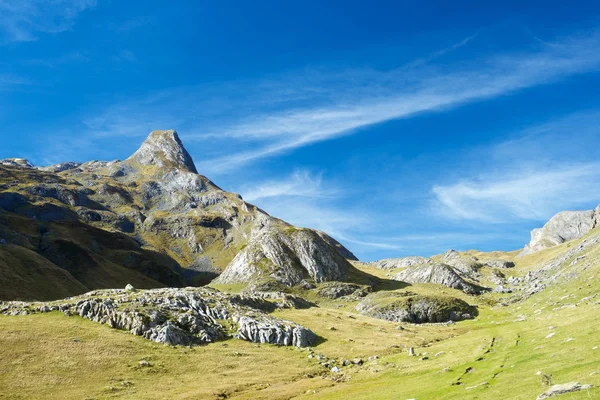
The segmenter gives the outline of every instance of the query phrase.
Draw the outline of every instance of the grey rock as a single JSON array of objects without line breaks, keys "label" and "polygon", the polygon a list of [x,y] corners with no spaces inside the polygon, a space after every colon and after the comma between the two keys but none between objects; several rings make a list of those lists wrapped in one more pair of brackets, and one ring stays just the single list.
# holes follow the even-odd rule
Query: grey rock
[{"label": "grey rock", "polygon": [[442,262],[453,267],[457,270],[464,274],[468,275],[472,275],[478,271],[482,266],[476,257],[466,254],[462,254],[454,250],[450,250],[445,253],[443,257]]},{"label": "grey rock", "polygon": [[265,304],[265,299],[248,297],[242,302],[239,295],[229,295],[213,289],[199,288],[172,289],[132,290],[117,289],[97,290],[81,296],[66,299],[51,307],[43,306],[31,308],[31,303],[19,302],[6,302],[0,311],[4,315],[21,315],[29,313],[33,310],[40,312],[59,310],[68,315],[76,315],[117,329],[121,329],[153,341],[173,345],[196,345],[209,343],[229,337],[228,331],[234,327],[238,329],[235,337],[257,343],[266,343],[284,346],[308,347],[315,342],[316,336],[312,331],[297,324],[268,315],[261,311],[246,305]]},{"label": "grey rock", "polygon": [[377,318],[395,322],[425,323],[429,322],[434,323],[471,319],[476,312],[475,308],[467,303],[459,299],[451,297],[408,295],[404,293],[392,292],[387,293],[376,293],[368,296],[357,305],[356,309],[362,314]]},{"label": "grey rock", "polygon": [[72,162],[64,162],[62,163],[61,163],[39,168],[40,170],[50,172],[57,173],[61,172],[78,168],[81,164],[82,163]]},{"label": "grey rock", "polygon": [[600,219],[600,205],[596,210],[578,211],[567,211],[561,212],[553,216],[542,228],[538,228],[531,231],[531,239],[520,255],[526,255],[581,237],[594,228]]},{"label": "grey rock", "polygon": [[87,195],[89,193],[85,188],[79,191],[69,190],[58,184],[48,184],[40,183],[27,188],[27,192],[33,196],[47,198],[51,198],[60,201],[60,202],[70,206],[86,206],[89,202]]},{"label": "grey rock", "polygon": [[130,157],[124,162],[134,167],[141,166],[146,166],[157,167],[161,169],[172,168],[179,169],[194,173],[197,173],[193,160],[183,145],[176,131],[172,130],[158,130],[152,132],[139,149]]},{"label": "grey rock", "polygon": [[577,382],[569,382],[571,383],[560,384],[551,386],[547,391],[541,394],[537,398],[537,400],[542,400],[566,393],[570,393],[584,390],[588,390],[592,388],[592,385],[586,384],[581,384]]},{"label": "grey rock", "polygon": [[34,165],[27,160],[22,158],[7,158],[5,159],[1,159],[0,161],[0,165],[13,166],[13,167],[30,168],[34,168]]},{"label": "grey rock", "polygon": [[281,222],[265,214],[261,214],[256,222],[247,245],[231,262],[217,279],[217,283],[250,282],[266,278],[274,280],[288,286],[294,286],[303,281],[307,275],[316,282],[321,282],[345,279],[351,266],[336,248],[323,239],[321,235],[311,229],[298,229]]},{"label": "grey rock", "polygon": [[504,287],[500,285],[496,287],[493,290],[494,293],[512,293],[512,289]]},{"label": "grey rock", "polygon": [[133,291],[135,290],[133,286],[131,284],[127,284],[125,287],[125,290],[128,291]]},{"label": "grey rock", "polygon": [[319,296],[331,299],[337,299],[341,297],[350,296],[356,298],[364,297],[370,292],[372,291],[372,288],[368,286],[351,283],[339,282],[329,282],[320,284],[316,291]]},{"label": "grey rock", "polygon": [[515,265],[515,263],[511,261],[503,260],[497,259],[499,260],[487,260],[483,262],[485,266],[491,267],[494,268],[498,268],[502,269],[513,268]]},{"label": "grey rock", "polygon": [[257,343],[267,343],[285,346],[307,347],[313,344],[316,339],[316,335],[311,331],[303,327],[288,321],[280,320],[264,315],[237,315],[232,318],[236,321],[238,325],[237,337],[246,340]]},{"label": "grey rock", "polygon": [[464,291],[469,294],[479,294],[487,289],[469,282],[462,278],[458,272],[452,267],[445,264],[433,262],[424,264],[410,267],[395,275],[392,279],[409,283],[431,283],[440,284],[452,288]]},{"label": "grey rock", "polygon": [[417,256],[409,256],[411,257],[397,258],[385,259],[372,262],[369,264],[377,268],[387,270],[411,267],[428,263],[432,262],[432,260],[428,258]]}]

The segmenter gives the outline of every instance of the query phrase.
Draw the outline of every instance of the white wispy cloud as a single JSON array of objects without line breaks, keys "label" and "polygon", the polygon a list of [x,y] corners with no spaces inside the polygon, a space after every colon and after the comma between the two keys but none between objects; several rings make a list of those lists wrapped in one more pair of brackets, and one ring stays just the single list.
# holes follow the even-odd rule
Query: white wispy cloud
[{"label": "white wispy cloud", "polygon": [[600,152],[594,145],[600,133],[600,111],[585,111],[525,129],[513,135],[511,139],[488,147],[463,151],[463,158],[477,160],[473,165],[461,165],[459,174],[450,182],[434,185],[432,191],[434,197],[432,211],[452,219],[486,222],[513,222],[517,220],[545,220],[558,211],[588,207],[600,201],[600,163],[598,159]]},{"label": "white wispy cloud", "polygon": [[331,197],[335,195],[337,191],[331,187],[326,187],[322,182],[322,176],[319,174],[313,174],[307,170],[297,170],[288,177],[280,180],[271,180],[260,183],[256,185],[247,186],[246,188],[241,190],[244,199],[251,202],[263,199],[271,198],[292,197],[313,198],[311,199]]},{"label": "white wispy cloud", "polygon": [[72,27],[78,14],[96,5],[96,0],[53,0],[49,1],[27,0],[0,0],[0,13],[2,16],[2,22],[0,25],[0,43],[23,42],[36,40],[39,33],[56,33],[68,30]]},{"label": "white wispy cloud", "polygon": [[228,137],[243,140],[254,140],[264,144],[258,148],[222,157],[220,165],[226,168],[312,143],[350,134],[360,129],[390,120],[409,117],[419,113],[455,107],[465,103],[500,96],[526,88],[548,83],[576,74],[600,69],[600,54],[596,50],[600,44],[600,35],[595,32],[589,35],[547,44],[540,44],[536,50],[515,54],[506,54],[446,68],[446,72],[424,67],[411,72],[404,68],[387,72],[371,71],[350,76],[345,83],[356,88],[356,95],[348,95],[352,90],[346,86],[339,91],[343,94],[337,97],[335,88],[331,90],[332,95],[326,105],[292,108],[281,111],[255,115],[240,123],[223,127],[214,133],[202,134],[200,138]]},{"label": "white wispy cloud", "polygon": [[88,133],[95,136],[124,136],[134,134],[133,128],[142,136],[148,128],[176,127],[188,143],[197,142],[204,152],[198,167],[210,174],[222,173],[252,161],[268,157],[319,142],[351,134],[371,126],[395,119],[408,118],[424,112],[433,112],[509,94],[519,90],[558,81],[572,75],[600,70],[600,33],[594,32],[551,42],[529,42],[526,50],[448,63],[441,60],[450,52],[468,47],[471,42],[486,39],[475,35],[414,62],[390,70],[354,69],[331,71],[308,69],[254,81],[227,82],[201,86],[166,89],[132,101],[122,101],[86,118]]},{"label": "white wispy cloud", "polygon": [[567,209],[587,204],[591,201],[600,201],[600,173],[600,162],[567,166],[558,166],[552,170],[545,169],[519,172],[477,181],[466,181],[446,186],[434,186],[433,191],[442,208],[440,210],[444,215],[451,218],[495,222],[511,222],[515,219],[542,220],[559,207]]}]

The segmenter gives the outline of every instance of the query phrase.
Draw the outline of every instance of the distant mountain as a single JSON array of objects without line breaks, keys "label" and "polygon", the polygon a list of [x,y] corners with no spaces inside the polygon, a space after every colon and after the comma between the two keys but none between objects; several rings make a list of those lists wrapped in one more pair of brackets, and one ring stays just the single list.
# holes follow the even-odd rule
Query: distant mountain
[{"label": "distant mountain", "polygon": [[577,211],[563,211],[553,216],[542,228],[538,228],[531,231],[531,240],[525,247],[521,255],[525,255],[558,245],[567,241],[581,237],[593,229],[600,224],[600,204],[595,210]]},{"label": "distant mountain", "polygon": [[222,190],[207,178],[198,174],[193,161],[174,130],[152,132],[137,151],[125,161],[92,161],[81,164],[70,162],[39,168],[22,159],[0,160],[0,299],[53,299],[82,293],[90,289],[123,287],[128,283],[141,288],[206,284],[217,277],[220,283],[303,285],[347,278],[353,268],[348,259],[357,260],[352,253],[323,232],[293,226],[244,201],[239,195]]}]

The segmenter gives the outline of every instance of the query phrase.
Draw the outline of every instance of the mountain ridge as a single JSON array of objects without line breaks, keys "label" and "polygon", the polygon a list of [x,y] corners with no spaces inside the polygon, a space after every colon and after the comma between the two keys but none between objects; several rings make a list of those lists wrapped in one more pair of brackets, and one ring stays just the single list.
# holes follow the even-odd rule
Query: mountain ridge
[{"label": "mountain ridge", "polygon": [[[343,280],[352,268],[344,256],[355,259],[352,253],[327,234],[306,228],[297,228],[268,214],[259,208],[243,200],[240,195],[224,191],[203,175],[198,174],[192,159],[175,130],[152,131],[136,152],[123,161],[91,161],[83,163],[70,162],[39,168],[22,159],[0,160],[0,217],[4,216],[8,222],[0,234],[8,246],[23,246],[48,259],[51,264],[84,280],[86,289],[122,287],[131,279],[137,287],[180,286],[184,284],[204,285],[226,270],[234,270],[238,273],[226,273],[219,282],[249,284],[267,280],[291,287],[306,279],[317,283],[332,280]],[[125,248],[112,253],[98,244],[99,238],[109,235],[115,243],[129,241]],[[327,268],[321,268],[313,259],[318,252],[327,263]],[[30,228],[26,233],[22,225],[14,222],[16,217],[25,218]],[[77,254],[82,259],[76,269],[69,258]],[[245,262],[233,261],[240,252],[248,255]],[[105,272],[101,280],[97,275],[98,267]],[[96,287],[89,275],[103,283]],[[61,251],[68,256],[56,257]]]}]

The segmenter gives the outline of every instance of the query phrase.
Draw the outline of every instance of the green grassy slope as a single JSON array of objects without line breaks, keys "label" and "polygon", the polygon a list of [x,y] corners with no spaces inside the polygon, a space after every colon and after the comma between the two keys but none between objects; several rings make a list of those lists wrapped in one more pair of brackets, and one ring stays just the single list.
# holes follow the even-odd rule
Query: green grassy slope
[{"label": "green grassy slope", "polygon": [[[54,398],[193,399],[200,398],[285,399],[298,398],[341,399],[533,399],[546,390],[543,377],[551,375],[552,383],[578,382],[600,386],[600,327],[597,316],[600,309],[600,245],[595,245],[583,250],[584,258],[576,263],[571,257],[556,269],[562,274],[543,291],[521,300],[514,294],[488,294],[477,297],[434,285],[413,285],[402,288],[381,286],[381,290],[409,291],[420,294],[446,294],[458,297],[478,306],[479,318],[454,324],[398,324],[358,315],[354,309],[357,301],[317,299],[319,307],[303,310],[280,310],[275,314],[313,329],[323,339],[313,348],[315,357],[310,358],[308,351],[247,343],[235,339],[192,349],[167,347],[75,317],[67,317],[59,313],[13,317],[0,317],[0,398]],[[600,233],[597,229],[585,237],[517,260],[517,266],[506,273],[517,277],[539,269],[553,259]],[[600,390],[595,388],[589,391],[564,395],[558,399],[600,399]],[[319,365],[318,354],[338,362],[341,372],[335,373]],[[358,357],[366,361],[362,366],[341,366],[341,361]],[[150,361],[153,367],[140,367],[138,362],[143,359]],[[361,265],[363,273],[384,274]],[[416,357],[408,354],[409,347],[415,348]]]}]

